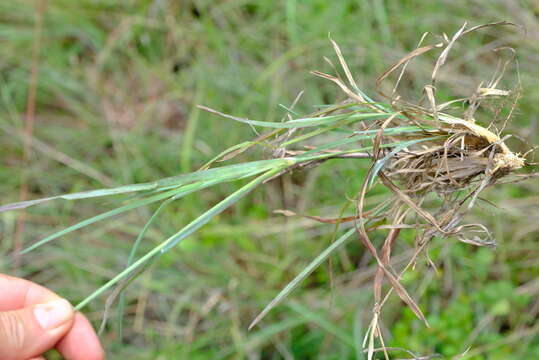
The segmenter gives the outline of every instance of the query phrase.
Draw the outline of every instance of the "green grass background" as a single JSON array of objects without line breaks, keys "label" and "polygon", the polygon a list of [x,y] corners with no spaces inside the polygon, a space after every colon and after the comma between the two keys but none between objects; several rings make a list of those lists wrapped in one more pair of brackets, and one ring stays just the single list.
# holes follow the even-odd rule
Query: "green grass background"
[{"label": "green grass background", "polygon": [[[519,73],[512,67],[507,77],[513,80],[520,75],[523,93],[507,132],[520,136],[509,141],[513,149],[524,152],[537,138],[539,103],[538,69],[539,5],[533,1],[483,1],[299,0],[175,1],[49,0],[45,8],[36,102],[35,144],[29,161],[24,161],[22,136],[32,62],[37,2],[26,0],[0,1],[0,203],[17,202],[23,177],[27,176],[30,198],[152,180],[195,170],[223,149],[256,135],[249,127],[195,109],[200,103],[230,114],[265,121],[278,121],[286,114],[279,104],[289,105],[300,91],[306,91],[294,109],[303,115],[342,98],[336,86],[307,74],[311,70],[333,71],[322,56],[336,61],[327,33],[339,43],[362,90],[375,97],[375,79],[385,68],[415,47],[424,31],[453,34],[466,20],[471,25],[508,19],[525,27],[526,32],[504,27],[470,35],[457,48],[442,76],[438,91],[445,97],[470,95],[477,83],[496,67],[488,51],[507,43],[518,50]],[[360,347],[371,315],[373,266],[359,242],[353,242],[333,257],[330,266],[323,266],[257,327],[247,332],[248,324],[261,309],[334,238],[334,226],[271,214],[273,210],[285,208],[302,213],[332,217],[353,212],[352,200],[368,164],[361,160],[335,160],[312,169],[284,176],[263,186],[161,258],[128,289],[123,344],[114,321],[110,321],[102,337],[110,359],[367,359]],[[435,240],[430,253],[438,267],[438,274],[421,262],[402,281],[426,314],[431,325],[428,329],[395,297],[384,307],[384,333],[387,345],[406,348],[422,355],[438,353],[449,359],[470,349],[464,359],[539,359],[539,279],[539,252],[537,242],[539,203],[537,179],[490,189],[483,194],[499,208],[482,203],[469,218],[489,225],[499,243],[497,249],[478,248],[452,240]],[[16,232],[17,212],[0,213],[0,270],[37,281],[76,303],[125,267],[130,247],[154,208],[149,208],[79,231],[24,256],[21,268],[15,270],[9,260]],[[28,210],[24,237],[26,245],[68,225],[119,204],[112,199],[53,203]],[[168,207],[150,229],[142,247],[151,248],[239,186],[227,184],[188,197]],[[412,68],[403,93],[417,96],[429,73],[432,58],[426,57]],[[401,265],[413,245],[413,233],[404,233],[394,253]],[[105,300],[103,296],[85,309],[85,314],[98,326]],[[269,156],[261,151],[240,156],[238,162]],[[372,205],[384,199],[384,191],[376,190],[368,197]],[[393,353],[395,359],[406,357],[405,353]]]}]

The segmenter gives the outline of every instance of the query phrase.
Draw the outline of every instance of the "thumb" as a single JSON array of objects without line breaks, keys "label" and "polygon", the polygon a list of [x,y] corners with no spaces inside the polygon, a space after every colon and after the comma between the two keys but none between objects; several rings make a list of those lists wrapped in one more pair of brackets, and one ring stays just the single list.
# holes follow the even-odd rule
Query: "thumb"
[{"label": "thumb", "polygon": [[72,325],[74,316],[74,311],[69,302],[64,299],[57,299],[52,301],[17,310],[0,312],[0,359],[5,360],[25,360],[42,354],[53,347],[70,329]]}]

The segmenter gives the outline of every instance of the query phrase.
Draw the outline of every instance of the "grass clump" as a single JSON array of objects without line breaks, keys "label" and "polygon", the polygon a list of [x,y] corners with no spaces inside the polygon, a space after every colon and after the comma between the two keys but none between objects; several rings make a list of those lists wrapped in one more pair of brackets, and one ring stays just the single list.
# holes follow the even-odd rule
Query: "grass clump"
[{"label": "grass clump", "polygon": [[[523,157],[512,152],[497,134],[473,122],[474,111],[484,98],[506,96],[505,90],[497,89],[498,75],[486,86],[478,88],[477,93],[459,102],[470,105],[461,118],[447,112],[455,103],[436,104],[435,87],[436,73],[443,64],[452,46],[459,37],[479,28],[467,29],[463,27],[451,38],[429,46],[420,47],[393,66],[379,80],[379,85],[396,69],[407,66],[414,57],[431,50],[440,49],[442,53],[435,65],[431,84],[424,90],[429,105],[408,103],[393,93],[386,104],[375,102],[359,89],[337,45],[333,43],[346,79],[318,72],[313,73],[337,84],[346,95],[347,99],[335,105],[326,105],[314,114],[304,117],[298,116],[291,107],[284,122],[250,120],[224,114],[205,107],[201,108],[252,126],[275,129],[252,140],[236,145],[225,151],[195,172],[153,182],[71,194],[3,206],[0,210],[20,209],[54,199],[78,199],[117,195],[126,196],[126,205],[78,223],[48,237],[26,249],[25,253],[68,233],[124,212],[150,204],[162,202],[138,237],[125,269],[77,305],[78,310],[114,286],[118,286],[109,304],[140,271],[260,185],[286,173],[315,166],[333,159],[370,159],[372,164],[357,198],[357,214],[351,218],[317,219],[324,222],[342,223],[353,219],[353,225],[298,275],[253,322],[252,327],[338,248],[358,235],[377,262],[378,269],[375,278],[375,310],[368,338],[368,355],[371,359],[375,349],[375,338],[379,337],[384,348],[380,327],[380,310],[393,290],[426,323],[426,317],[400,281],[403,272],[415,263],[419,254],[424,253],[433,237],[456,237],[460,240],[478,245],[493,245],[491,234],[484,226],[473,224],[460,224],[464,205],[471,207],[483,189],[525,165]],[[138,247],[149,227],[165,206],[190,194],[220,184],[251,178],[251,180],[154,248],[136,259]],[[391,266],[391,250],[401,231],[412,228],[417,232],[416,249],[407,266],[397,272]],[[271,154],[270,159],[225,166],[214,167],[217,162],[232,159],[255,145],[261,146]],[[364,205],[367,191],[379,181],[394,193],[394,197],[369,210]],[[380,252],[368,237],[374,230],[389,230]],[[441,201],[435,213],[428,212],[422,205],[432,200],[433,193],[437,193]],[[385,278],[392,287],[383,295],[382,288]]]}]

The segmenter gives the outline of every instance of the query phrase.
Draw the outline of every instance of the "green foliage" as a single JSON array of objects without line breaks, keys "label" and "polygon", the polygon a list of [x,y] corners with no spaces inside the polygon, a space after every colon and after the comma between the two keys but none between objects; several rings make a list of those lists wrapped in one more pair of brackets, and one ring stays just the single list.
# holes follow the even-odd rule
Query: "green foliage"
[{"label": "green foliage", "polygon": [[[420,327],[412,311],[404,308],[393,327],[396,346],[415,349],[420,353],[438,353],[448,358],[462,354],[469,348],[472,355],[463,357],[467,359],[489,359],[492,354],[497,358],[514,358],[508,351],[513,346],[506,346],[505,341],[509,335],[505,329],[511,328],[514,323],[530,321],[517,314],[529,306],[531,298],[525,294],[521,294],[511,281],[500,279],[493,279],[495,259],[491,250],[482,248],[472,254],[466,252],[466,261],[474,265],[452,272],[453,282],[457,285],[444,297],[438,297],[444,291],[442,279],[447,276],[446,262],[437,280],[429,284],[427,300],[424,301],[427,311],[430,328]],[[534,352],[534,342],[530,339],[524,339],[519,350],[520,353]],[[496,349],[485,354],[474,354],[473,349]],[[456,255],[455,259],[459,259],[460,251],[452,251]],[[467,250],[461,246],[455,246],[456,250]],[[485,328],[479,331],[478,324],[482,324]],[[471,286],[475,283],[481,286]]]}]

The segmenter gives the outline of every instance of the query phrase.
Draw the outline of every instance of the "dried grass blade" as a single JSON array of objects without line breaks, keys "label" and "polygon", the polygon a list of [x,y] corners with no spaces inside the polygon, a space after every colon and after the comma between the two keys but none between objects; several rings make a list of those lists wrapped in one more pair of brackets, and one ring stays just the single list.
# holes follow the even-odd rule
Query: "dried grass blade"
[{"label": "dried grass blade", "polygon": [[429,213],[421,208],[407,195],[403,192],[382,172],[380,172],[380,177],[386,186],[392,190],[398,197],[412,208],[415,212],[426,220],[432,225],[441,233],[446,233],[440,226],[434,217]]},{"label": "dried grass blade", "polygon": [[[274,210],[273,213],[280,214],[289,217],[293,216],[297,216],[313,220],[318,222],[330,224],[338,224],[346,222],[349,222],[360,219],[357,215],[355,216],[344,217],[334,218],[325,218],[317,216],[312,216],[308,215],[298,214],[292,211],[279,209],[280,210]],[[364,213],[365,216],[372,214],[373,210],[371,210]]]},{"label": "dried grass blade", "polygon": [[515,23],[508,21],[500,21],[498,22],[494,22],[475,26],[465,31],[462,35],[465,35],[469,33],[483,28],[495,26],[503,26],[507,25],[512,26],[519,28],[523,27]]},{"label": "dried grass blade", "polygon": [[[397,78],[397,80],[394,87],[393,88],[393,93],[395,93],[405,73],[407,67],[409,63],[412,59],[408,60],[410,61],[405,62]],[[420,39],[420,40],[417,45],[416,48],[419,48],[425,39],[430,33],[429,32],[425,32]]]},{"label": "dried grass blade", "polygon": [[331,75],[326,74],[319,71],[311,71],[311,74],[318,76],[331,81],[338,85],[350,98],[361,103],[366,103],[365,99],[362,96],[355,93],[351,90],[338,78]]},{"label": "dried grass blade", "polygon": [[[343,69],[348,80],[348,81],[354,90],[358,91],[359,89],[355,81],[345,60],[343,56],[340,48],[336,42],[330,37],[329,39],[332,44],[335,51],[339,60],[340,64]],[[366,102],[365,98],[362,102]],[[357,95],[360,96],[362,95]]]},{"label": "dried grass blade", "polygon": [[391,152],[390,152],[381,159],[376,160],[372,168],[372,170],[369,174],[367,178],[369,189],[373,185],[379,172],[384,168],[387,162],[394,156],[406,148],[415,144],[426,141],[430,141],[442,138],[442,136],[437,136],[439,137],[434,137],[407,141],[405,142],[397,143],[393,144],[396,145]]},{"label": "dried grass blade", "polygon": [[435,64],[431,77],[431,81],[434,83],[438,72],[440,68],[445,62],[449,53],[449,52],[455,43],[460,37],[463,33],[467,25],[466,21],[461,28],[455,33],[438,58]]},{"label": "dried grass blade", "polygon": [[398,279],[384,266],[382,268],[384,271],[385,275],[391,283],[393,287],[401,299],[409,306],[416,316],[424,322],[427,327],[430,327],[426,318],[420,308],[400,283]]},{"label": "dried grass blade", "polygon": [[402,58],[394,64],[392,65],[386,70],[384,72],[376,81],[376,86],[379,90],[382,80],[383,81],[396,69],[402,65],[408,62],[412,59],[425,53],[435,48],[441,47],[444,44],[440,43],[439,44],[429,45],[418,48],[409,53]]},{"label": "dried grass blade", "polygon": [[[384,273],[387,276],[393,287],[399,296],[412,310],[420,319],[424,321],[427,326],[429,326],[427,320],[418,306],[397,279],[384,265],[378,254],[376,249],[369,238],[363,220],[358,225],[356,222],[355,226],[359,234],[360,240],[373,256]],[[365,180],[360,191],[358,205],[357,205],[359,216],[363,218],[364,199],[368,188],[368,182]],[[385,174],[380,173],[382,179],[385,179]],[[367,175],[367,179],[372,169],[372,165]],[[374,329],[370,330],[374,332]]]}]

